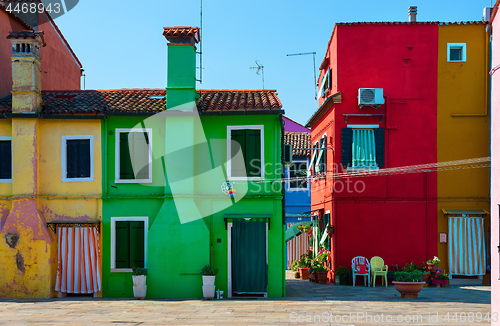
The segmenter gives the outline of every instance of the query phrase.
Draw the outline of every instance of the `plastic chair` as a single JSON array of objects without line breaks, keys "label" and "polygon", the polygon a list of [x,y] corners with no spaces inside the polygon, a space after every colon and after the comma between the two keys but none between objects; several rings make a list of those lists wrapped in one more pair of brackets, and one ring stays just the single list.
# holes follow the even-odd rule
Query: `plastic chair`
[{"label": "plastic chair", "polygon": [[356,281],[356,277],[357,275],[362,276],[364,277],[365,285],[369,287],[371,278],[370,277],[370,264],[366,258],[362,256],[358,256],[353,258],[351,264],[352,262],[353,284],[353,288],[355,285]]},{"label": "plastic chair", "polygon": [[385,285],[387,288],[387,280],[388,266],[384,264],[384,260],[381,257],[377,256],[373,256],[370,261],[371,269],[371,273],[372,277],[373,287],[375,287],[376,277],[381,275],[382,279],[382,284],[384,284],[384,278],[385,280]]}]

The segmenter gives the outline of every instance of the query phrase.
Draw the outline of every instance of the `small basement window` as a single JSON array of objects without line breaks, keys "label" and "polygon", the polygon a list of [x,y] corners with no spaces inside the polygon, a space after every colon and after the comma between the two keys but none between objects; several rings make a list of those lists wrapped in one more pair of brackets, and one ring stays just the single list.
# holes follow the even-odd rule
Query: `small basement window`
[{"label": "small basement window", "polygon": [[450,62],[466,62],[466,43],[448,43],[447,48],[447,61]]}]

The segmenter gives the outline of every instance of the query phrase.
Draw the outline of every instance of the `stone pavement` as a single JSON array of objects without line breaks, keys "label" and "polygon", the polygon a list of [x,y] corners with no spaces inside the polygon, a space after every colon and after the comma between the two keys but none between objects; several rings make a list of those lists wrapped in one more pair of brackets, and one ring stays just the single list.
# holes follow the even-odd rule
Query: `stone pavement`
[{"label": "stone pavement", "polygon": [[0,325],[43,325],[47,324],[68,325],[253,325],[257,324],[274,325],[406,325],[410,324],[423,325],[459,325],[490,324],[485,318],[490,317],[490,286],[455,286],[443,288],[424,288],[418,299],[402,300],[393,286],[386,287],[378,286],[374,288],[315,284],[308,281],[291,279],[291,274],[287,273],[287,297],[275,299],[197,300],[144,300],[97,298],[75,298],[32,300],[18,300],[0,299]]}]

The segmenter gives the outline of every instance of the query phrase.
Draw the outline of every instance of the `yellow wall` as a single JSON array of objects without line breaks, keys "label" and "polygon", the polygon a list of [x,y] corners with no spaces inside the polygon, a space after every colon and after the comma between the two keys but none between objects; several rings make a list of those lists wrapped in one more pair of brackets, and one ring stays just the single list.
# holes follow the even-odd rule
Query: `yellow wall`
[{"label": "yellow wall", "polygon": [[[55,234],[46,227],[46,222],[89,222],[100,221],[102,216],[101,193],[101,133],[100,120],[78,120],[6,119],[0,121],[0,136],[13,136],[13,183],[0,183],[0,207],[2,227],[0,235],[0,297],[36,298],[56,296],[54,291],[57,266],[57,244]],[[94,182],[62,182],[61,152],[62,136],[94,135]],[[19,240],[14,247],[8,245],[4,238],[14,234],[19,235]]]},{"label": "yellow wall", "polygon": [[[477,25],[443,25],[439,27],[438,79],[437,144],[439,162],[489,157],[489,118],[487,114],[488,96],[488,76],[489,66],[488,39],[489,35],[485,31],[485,24]],[[448,233],[447,221],[441,209],[472,210],[489,209],[489,168],[461,169],[438,172],[438,233],[435,240],[439,242],[439,233]],[[466,62],[447,62],[447,43],[466,43]],[[447,244],[438,244],[438,255],[441,260],[440,268],[448,271],[448,253]],[[489,230],[489,217],[487,217],[485,232]]]}]

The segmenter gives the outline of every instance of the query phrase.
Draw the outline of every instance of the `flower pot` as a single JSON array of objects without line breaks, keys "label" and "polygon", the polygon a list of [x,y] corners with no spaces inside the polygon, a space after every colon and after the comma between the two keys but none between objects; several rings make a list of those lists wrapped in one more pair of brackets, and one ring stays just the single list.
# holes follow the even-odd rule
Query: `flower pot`
[{"label": "flower pot", "polygon": [[133,288],[134,297],[137,299],[145,299],[146,295],[147,286],[145,285],[134,285]]},{"label": "flower pot", "polygon": [[439,285],[442,287],[445,287],[448,282],[448,280],[440,279],[434,279],[436,280],[432,280],[432,284]]},{"label": "flower pot", "polygon": [[428,283],[430,277],[430,273],[423,273],[423,281],[427,283]]},{"label": "flower pot", "polygon": [[134,286],[141,285],[146,285],[146,276],[144,275],[134,275],[132,276],[133,280],[133,284]]},{"label": "flower pot", "polygon": [[213,286],[215,283],[215,276],[205,275],[202,276],[203,284],[205,286]]},{"label": "flower pot", "polygon": [[208,300],[210,300],[214,298],[215,294],[215,285],[204,285],[203,287],[202,285],[203,293],[203,297]]},{"label": "flower pot", "polygon": [[319,284],[326,284],[327,280],[327,276],[328,272],[316,272],[317,278]]},{"label": "flower pot", "polygon": [[418,298],[418,294],[423,288],[424,284],[426,284],[426,282],[399,282],[393,281],[396,290],[401,293],[401,298],[408,298],[413,299]]},{"label": "flower pot", "polygon": [[348,276],[344,276],[346,277],[339,277],[340,285],[348,285]]},{"label": "flower pot", "polygon": [[300,277],[300,272],[299,271],[295,271],[294,273],[294,277],[297,279],[300,279],[301,275]]},{"label": "flower pot", "polygon": [[309,280],[312,282],[317,283],[317,275],[316,271],[312,271],[309,276]]},{"label": "flower pot", "polygon": [[300,268],[298,269],[300,274],[300,279],[305,280],[307,280],[309,275],[309,268]]}]

